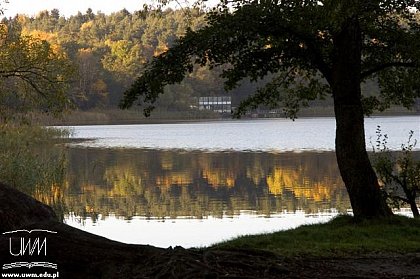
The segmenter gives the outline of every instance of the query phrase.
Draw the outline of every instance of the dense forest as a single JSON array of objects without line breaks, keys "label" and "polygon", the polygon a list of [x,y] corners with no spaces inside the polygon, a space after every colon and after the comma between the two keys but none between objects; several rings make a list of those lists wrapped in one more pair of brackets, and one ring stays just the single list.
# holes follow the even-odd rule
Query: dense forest
[{"label": "dense forest", "polygon": [[[23,112],[34,109],[48,111],[52,108],[60,111],[65,108],[87,111],[92,110],[116,109],[122,97],[123,93],[144,70],[146,63],[169,48],[180,37],[184,35],[187,29],[197,30],[206,25],[205,12],[197,8],[178,10],[154,10],[146,9],[131,13],[124,9],[109,15],[99,12],[95,13],[90,9],[83,13],[68,17],[61,16],[59,10],[43,11],[32,17],[19,14],[12,18],[3,18],[1,28],[2,40],[10,42],[2,45],[8,55],[1,63],[4,68],[13,63],[17,65],[13,70],[13,77],[3,74],[0,84],[3,93],[0,99],[1,112]],[[238,87],[226,94],[223,81],[219,76],[223,68],[211,70],[207,67],[196,67],[181,84],[168,86],[164,95],[158,100],[157,107],[162,111],[192,111],[197,110],[199,96],[214,96],[231,95],[234,107],[264,84],[265,80],[253,82],[246,80]],[[51,88],[51,77],[38,76],[29,71],[29,76],[16,76],[22,65],[42,63],[47,58],[51,61],[43,67],[30,69],[41,70],[59,78],[63,84],[58,88]],[[370,81],[362,87],[369,95],[377,92],[376,82]],[[311,101],[311,106],[332,106],[332,100],[327,96],[327,100]],[[41,90],[43,94],[50,91],[51,98],[39,98]],[[47,84],[39,84],[44,78]],[[45,48],[46,42],[49,47],[49,53]],[[10,62],[11,57],[19,61]],[[20,48],[13,52],[13,48]]]},{"label": "dense forest", "polygon": [[[52,49],[61,54],[73,67],[66,72],[71,76],[66,90],[73,108],[81,110],[116,108],[124,92],[137,76],[141,74],[145,63],[157,55],[167,50],[176,39],[184,34],[188,28],[195,30],[205,25],[205,13],[198,9],[178,10],[144,10],[132,13],[124,9],[118,12],[106,15],[100,12],[94,14],[90,8],[85,12],[67,18],[60,15],[59,10],[55,9],[50,11],[43,11],[34,17],[23,15],[17,15],[13,18],[3,18],[2,25],[7,31],[7,38],[19,37],[30,38],[48,42]],[[159,107],[164,110],[179,111],[194,109],[197,105],[197,96],[217,96],[226,95],[222,81],[219,77],[220,71],[197,67],[182,84],[168,87],[166,93],[159,101]],[[246,81],[244,85],[232,92],[234,104],[254,91],[257,86]],[[22,99],[12,101],[10,97],[1,99],[3,107],[10,107],[11,103],[18,107],[22,111]],[[0,83],[4,91],[12,92],[20,90],[15,88],[18,83],[9,81]]]}]

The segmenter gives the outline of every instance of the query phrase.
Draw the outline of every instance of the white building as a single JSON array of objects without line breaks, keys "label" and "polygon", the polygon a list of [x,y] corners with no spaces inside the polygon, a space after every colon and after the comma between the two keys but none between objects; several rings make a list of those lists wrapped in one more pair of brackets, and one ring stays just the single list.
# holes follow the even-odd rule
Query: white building
[{"label": "white building", "polygon": [[199,100],[199,109],[202,110],[211,110],[216,112],[225,113],[230,113],[232,108],[231,103],[231,97],[229,96],[218,96],[216,97],[200,97]]}]

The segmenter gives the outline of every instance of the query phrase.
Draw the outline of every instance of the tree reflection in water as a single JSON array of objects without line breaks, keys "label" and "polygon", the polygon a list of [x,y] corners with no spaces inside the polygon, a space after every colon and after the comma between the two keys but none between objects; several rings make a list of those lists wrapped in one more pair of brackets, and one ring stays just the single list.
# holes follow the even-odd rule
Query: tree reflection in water
[{"label": "tree reflection in water", "polygon": [[320,153],[281,153],[221,152],[217,153],[129,149],[97,149],[69,148],[69,161],[67,182],[62,190],[66,209],[81,218],[90,217],[95,220],[99,215],[105,217],[111,214],[128,220],[134,216],[142,216],[148,218],[175,218],[179,217],[204,218],[208,216],[219,217],[236,215],[245,210],[251,210],[268,217],[272,214],[282,212],[293,212],[303,209],[307,214],[333,210],[345,213],[350,206],[346,191],[339,175],[334,153],[330,152]]}]

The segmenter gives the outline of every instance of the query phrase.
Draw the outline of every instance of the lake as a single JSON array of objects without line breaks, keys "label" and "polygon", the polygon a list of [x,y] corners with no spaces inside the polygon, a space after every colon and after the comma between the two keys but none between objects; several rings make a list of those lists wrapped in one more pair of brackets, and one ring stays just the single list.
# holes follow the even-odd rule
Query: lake
[{"label": "lake", "polygon": [[[74,138],[95,139],[94,141],[81,143],[82,146],[101,148],[136,148],[159,149],[172,149],[214,151],[261,151],[265,152],[306,151],[334,151],[335,133],[335,118],[324,117],[326,118],[303,118],[293,121],[286,119],[233,120],[192,123],[165,124],[115,125],[103,125],[70,127],[74,132]],[[387,134],[389,138],[388,146],[392,149],[399,149],[402,143],[407,141],[409,131],[414,129],[418,138],[420,116],[408,116],[406,117],[374,117],[365,119],[366,140],[368,147],[370,141],[375,142],[377,125],[381,127],[383,134]]]},{"label": "lake", "polygon": [[[68,145],[67,150],[69,160],[67,182],[62,192],[66,223],[84,230],[116,240],[128,243],[147,244],[163,247],[181,245],[185,247],[205,246],[240,235],[259,233],[291,228],[304,224],[327,221],[337,214],[351,212],[349,200],[338,170],[334,152],[334,140],[335,122],[333,118],[303,118],[295,121],[280,119],[221,121],[163,124],[72,126],[73,138],[90,139]],[[396,150],[407,140],[409,131],[413,129],[418,140],[420,129],[420,116],[404,117],[379,117],[366,119],[366,132],[367,142],[376,140],[375,131],[378,124],[389,139],[389,146]]]}]

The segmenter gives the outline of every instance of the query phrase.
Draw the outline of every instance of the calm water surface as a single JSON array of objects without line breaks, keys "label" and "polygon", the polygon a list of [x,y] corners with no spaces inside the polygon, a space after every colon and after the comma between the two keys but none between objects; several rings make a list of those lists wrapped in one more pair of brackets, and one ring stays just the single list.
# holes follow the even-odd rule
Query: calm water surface
[{"label": "calm water surface", "polygon": [[[282,120],[250,120],[171,124],[98,126],[82,126],[72,127],[75,138],[88,138],[94,140],[72,145],[68,148],[69,159],[68,180],[62,195],[65,208],[65,220],[68,224],[96,234],[127,243],[149,244],[162,247],[181,245],[185,247],[204,246],[240,235],[258,233],[290,228],[303,224],[325,221],[340,213],[350,212],[348,197],[340,177],[334,154],[334,118],[318,118],[314,119]],[[367,118],[366,123],[367,139],[375,140],[376,125],[381,125],[383,132],[389,135],[391,145],[397,149],[407,138],[409,130],[414,130],[418,139],[420,117]]]},{"label": "calm water surface", "polygon": [[[116,125],[105,125],[72,127],[75,138],[91,138],[95,141],[81,143],[82,146],[114,148],[182,149],[187,150],[230,151],[264,151],[268,152],[303,151],[333,151],[335,138],[335,118],[303,118],[293,121],[286,119],[270,119],[223,121],[170,124]],[[389,147],[393,149],[399,149],[401,144],[406,142],[410,130],[414,130],[418,137],[420,130],[420,116],[409,116],[405,117],[379,117],[365,118],[366,143],[370,147],[370,141],[375,142],[377,125],[380,125],[383,132],[389,136]]]}]

